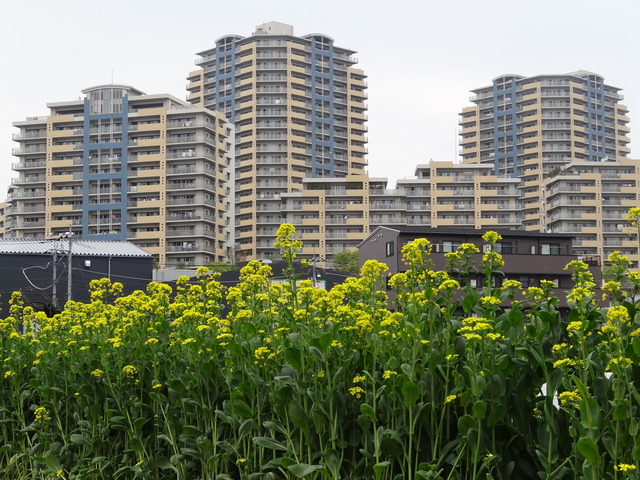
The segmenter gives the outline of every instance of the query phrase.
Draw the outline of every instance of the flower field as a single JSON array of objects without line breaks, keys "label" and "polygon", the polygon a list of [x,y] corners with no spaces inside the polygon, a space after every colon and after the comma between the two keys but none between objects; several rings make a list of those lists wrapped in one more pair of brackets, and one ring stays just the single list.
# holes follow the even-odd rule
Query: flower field
[{"label": "flower field", "polygon": [[[494,288],[492,280],[503,264],[500,255],[490,248],[500,237],[491,231],[484,237],[489,246],[480,265],[470,264],[474,246],[465,244],[449,258],[450,273],[429,269],[430,243],[420,239],[402,248],[408,270],[387,280],[383,263],[366,262],[360,275],[328,291],[313,288],[309,281],[270,284],[269,267],[253,261],[243,269],[239,286],[224,288],[206,268],[199,269],[195,284],[182,277],[174,293],[166,285],[151,283],[146,291],[121,297],[121,285],[103,279],[92,284],[92,303],[68,302],[63,312],[52,318],[23,306],[19,293],[13,296],[10,317],[0,321],[0,479],[410,479],[456,480],[495,479],[637,479],[640,456],[640,317],[637,303],[640,275],[628,271],[629,261],[618,253],[610,257],[613,278],[600,290],[581,261],[569,264],[576,286],[568,292],[569,314],[562,316],[550,282],[525,289],[526,302],[513,300],[523,287],[513,280]],[[291,225],[281,226],[276,244],[290,263],[301,246]],[[485,281],[481,288],[461,287],[457,280],[473,269],[484,273]],[[386,282],[398,293],[394,311],[387,309]],[[597,305],[604,293],[608,307]]]}]

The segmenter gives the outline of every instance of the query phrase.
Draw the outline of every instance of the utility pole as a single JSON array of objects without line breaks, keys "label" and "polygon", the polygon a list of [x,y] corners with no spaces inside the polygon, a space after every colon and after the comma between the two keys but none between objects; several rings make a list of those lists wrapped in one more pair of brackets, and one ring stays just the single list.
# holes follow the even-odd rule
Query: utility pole
[{"label": "utility pole", "polygon": [[72,243],[73,233],[70,231],[64,234],[68,240],[68,248],[67,261],[68,275],[67,296],[67,301],[72,301]]},{"label": "utility pole", "polygon": [[57,287],[57,243],[54,239],[53,258],[53,276],[52,283],[53,281],[52,288],[52,305],[54,313],[58,311]]}]

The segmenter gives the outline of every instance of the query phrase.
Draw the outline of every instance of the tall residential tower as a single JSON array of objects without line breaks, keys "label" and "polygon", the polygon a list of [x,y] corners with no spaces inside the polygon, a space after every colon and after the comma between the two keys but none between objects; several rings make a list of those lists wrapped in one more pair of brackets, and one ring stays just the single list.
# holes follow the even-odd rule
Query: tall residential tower
[{"label": "tall residential tower", "polygon": [[631,239],[625,237],[626,210],[637,204],[640,194],[638,178],[640,162],[629,159],[628,110],[621,102],[620,89],[606,84],[602,76],[586,71],[578,71],[573,73],[527,77],[516,75],[503,75],[494,79],[491,85],[473,90],[472,105],[461,112],[461,152],[464,163],[479,163],[492,165],[496,176],[520,179],[520,223],[525,230],[574,234],[574,250],[585,256],[599,256],[604,262],[613,249],[632,254]]},{"label": "tall residential tower", "polygon": [[544,189],[540,189],[545,175],[573,161],[604,162],[625,159],[629,153],[628,123],[627,108],[618,102],[622,99],[618,88],[604,84],[604,78],[591,72],[579,71],[567,74],[526,77],[515,75],[504,75],[494,79],[491,85],[473,90],[474,95],[470,100],[476,105],[464,109],[461,114],[461,142],[463,163],[491,163],[497,176],[520,177],[523,208],[523,226],[527,229],[544,231],[548,228],[544,205],[546,201]]},{"label": "tall residential tower", "polygon": [[47,104],[51,114],[14,122],[19,131],[13,138],[20,145],[12,152],[20,160],[12,166],[19,176],[14,180],[7,200],[4,236],[18,238],[51,238],[68,231],[81,234],[83,239],[128,240],[154,254],[159,267],[194,266],[205,265],[213,261],[230,260],[226,242],[230,238],[227,193],[228,167],[231,162],[233,128],[222,115],[203,108],[198,108],[169,95],[146,95],[134,88],[123,85],[103,85],[84,90],[85,99]]},{"label": "tall residential tower", "polygon": [[276,22],[270,22],[258,26],[252,36],[225,35],[216,41],[215,47],[199,53],[199,69],[189,74],[188,102],[224,113],[236,126],[234,199],[235,207],[235,261],[276,256],[273,246],[276,231],[282,220],[280,195],[301,190],[304,177],[344,177],[349,174],[363,174],[366,164],[366,85],[363,71],[355,68],[354,51],[336,46],[333,39],[323,34],[311,34],[300,37],[294,35],[292,26]]}]

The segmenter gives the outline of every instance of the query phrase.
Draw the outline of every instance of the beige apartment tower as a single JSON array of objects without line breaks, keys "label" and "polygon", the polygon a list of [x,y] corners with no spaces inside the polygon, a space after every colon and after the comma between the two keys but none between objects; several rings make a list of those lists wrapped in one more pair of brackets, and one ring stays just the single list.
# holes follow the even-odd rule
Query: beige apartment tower
[{"label": "beige apartment tower", "polygon": [[199,69],[189,74],[188,101],[194,105],[221,111],[235,126],[235,145],[233,199],[234,206],[234,261],[269,258],[277,254],[273,247],[275,233],[283,218],[281,212],[281,195],[302,190],[304,177],[338,178],[350,175],[363,175],[366,164],[366,85],[363,71],[355,68],[354,51],[336,46],[333,39],[324,34],[311,34],[300,37],[294,35],[292,26],[276,22],[270,22],[258,26],[252,36],[226,35],[217,40],[214,47],[199,53]]},{"label": "beige apartment tower", "polygon": [[4,236],[19,238],[51,238],[70,231],[85,239],[128,240],[154,255],[160,268],[205,265],[213,261],[230,260],[230,253],[226,244],[232,233],[229,229],[228,169],[232,160],[233,127],[222,114],[194,106],[168,95],[146,95],[134,88],[123,85],[105,85],[86,89],[84,99],[47,104],[51,114],[13,123],[20,130],[13,138],[20,145],[12,152],[19,160],[12,167],[19,174],[10,188],[5,213]]},{"label": "beige apartment tower", "polygon": [[493,174],[492,166],[481,164],[455,164],[451,162],[433,162],[415,167],[415,177],[398,180],[395,189],[387,188],[387,179],[358,175],[332,179],[308,178],[303,181],[303,191],[282,195],[282,212],[286,221],[293,224],[305,245],[300,257],[321,259],[320,266],[333,267],[333,255],[344,250],[353,250],[378,226],[410,225],[432,227],[461,227],[487,230],[493,228],[514,229],[519,227],[519,180],[512,178],[499,178]]},{"label": "beige apartment tower", "polygon": [[[602,76],[585,70],[566,74],[533,76],[503,75],[493,80],[491,85],[475,89],[470,100],[474,105],[462,110],[460,139],[462,162],[491,165],[497,177],[518,178],[521,206],[520,223],[525,230],[575,234],[574,249],[586,256],[598,256],[604,261],[613,249],[632,253],[628,238],[623,240],[622,230],[627,210],[639,202],[637,161],[629,160],[629,124],[628,109],[620,103],[623,98],[618,88],[605,84]],[[636,247],[633,259],[638,260]]]}]

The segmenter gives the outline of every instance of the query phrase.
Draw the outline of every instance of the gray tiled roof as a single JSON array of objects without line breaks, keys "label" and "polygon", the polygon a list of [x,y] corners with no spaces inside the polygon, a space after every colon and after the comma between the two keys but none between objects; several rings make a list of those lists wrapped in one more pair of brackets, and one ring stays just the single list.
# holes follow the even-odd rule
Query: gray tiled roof
[{"label": "gray tiled roof", "polygon": [[[72,239],[72,251],[73,255],[92,256],[131,257],[150,257],[151,254],[131,243],[119,241],[103,241]],[[0,254],[49,254],[54,247],[62,251],[68,251],[69,246],[68,239],[62,239],[58,240],[46,239],[4,238],[0,238]]]}]

